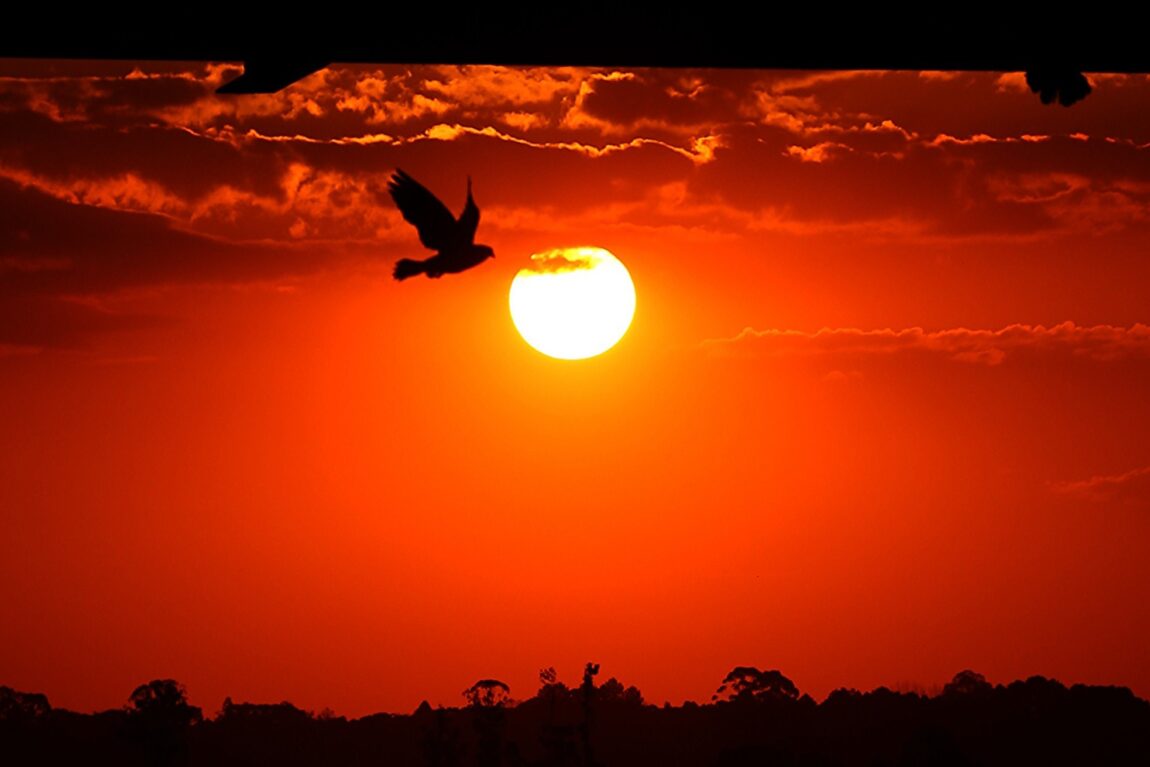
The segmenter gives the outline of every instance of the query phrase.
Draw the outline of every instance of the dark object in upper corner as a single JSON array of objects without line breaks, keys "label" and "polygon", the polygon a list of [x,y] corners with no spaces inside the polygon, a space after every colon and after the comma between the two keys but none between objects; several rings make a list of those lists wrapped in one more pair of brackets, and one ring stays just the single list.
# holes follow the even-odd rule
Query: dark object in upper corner
[{"label": "dark object in upper corner", "polygon": [[103,9],[87,18],[70,13],[67,28],[84,30],[83,36],[68,36],[57,10],[29,8],[22,24],[0,29],[0,57],[244,62],[245,72],[218,90],[230,94],[273,92],[331,63],[452,64],[489,64],[515,66],[694,67],[814,70],[917,70],[1026,72],[1029,83],[1045,102],[1075,103],[1090,91],[1083,73],[1150,73],[1150,54],[1141,27],[1113,14],[1078,14],[1070,24],[1061,12],[1010,20],[972,11],[952,10],[944,23],[917,24],[900,12],[873,7],[840,9],[811,25],[808,8],[771,7],[768,25],[750,23],[740,7],[722,2],[709,6],[704,24],[694,8],[614,6],[609,19],[595,13],[573,14],[560,10],[523,14],[518,7],[485,6],[477,11],[446,14],[433,5],[393,7],[352,20],[316,18],[271,33],[262,25],[188,18],[159,27],[142,24],[138,16]]},{"label": "dark object in upper corner", "polygon": [[1080,71],[1051,69],[1046,68],[1026,71],[1026,82],[1032,92],[1039,94],[1042,103],[1049,105],[1056,99],[1063,106],[1069,106],[1083,99],[1093,91],[1087,79]]}]

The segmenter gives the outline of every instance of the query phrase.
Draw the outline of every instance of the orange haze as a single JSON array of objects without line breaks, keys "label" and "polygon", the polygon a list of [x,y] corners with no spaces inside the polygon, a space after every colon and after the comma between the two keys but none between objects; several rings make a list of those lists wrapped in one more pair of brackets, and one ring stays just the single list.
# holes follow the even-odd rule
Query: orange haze
[{"label": "orange haze", "polygon": [[[452,706],[477,678],[502,678],[519,699],[534,693],[538,668],[552,666],[571,684],[589,659],[655,701],[706,700],[735,664],[780,669],[817,699],[836,687],[936,686],[968,666],[997,683],[1038,673],[1071,682],[1127,685],[1150,696],[1150,311],[1150,118],[1150,82],[1139,76],[1094,78],[1095,93],[1073,108],[1043,107],[1016,75],[395,67],[329,68],[274,96],[217,97],[212,91],[234,66],[3,62],[0,75],[0,326],[0,684],[47,694],[53,705],[88,710],[120,706],[139,682],[176,677],[208,714],[226,697],[349,714],[411,710],[423,699]],[[630,333],[606,355],[577,363],[547,359],[520,340],[507,311],[509,281],[535,251],[589,243],[618,254],[635,279],[639,306]],[[386,179],[400,166],[460,211],[469,174],[482,215],[478,238],[498,257],[465,274],[395,283],[391,265],[424,252],[386,193]]]}]

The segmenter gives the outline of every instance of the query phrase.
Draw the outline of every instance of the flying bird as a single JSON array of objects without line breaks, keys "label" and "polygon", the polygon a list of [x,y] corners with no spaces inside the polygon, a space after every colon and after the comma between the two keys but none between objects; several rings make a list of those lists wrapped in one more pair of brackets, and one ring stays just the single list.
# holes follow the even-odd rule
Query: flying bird
[{"label": "flying bird", "polygon": [[422,273],[432,278],[438,278],[447,273],[458,273],[478,265],[495,254],[490,246],[474,244],[474,238],[480,214],[471,194],[471,181],[469,176],[467,201],[458,221],[437,197],[401,169],[397,169],[389,181],[389,191],[404,219],[416,227],[421,243],[429,249],[437,251],[435,255],[423,260],[402,259],[396,263],[393,275],[399,281]]}]

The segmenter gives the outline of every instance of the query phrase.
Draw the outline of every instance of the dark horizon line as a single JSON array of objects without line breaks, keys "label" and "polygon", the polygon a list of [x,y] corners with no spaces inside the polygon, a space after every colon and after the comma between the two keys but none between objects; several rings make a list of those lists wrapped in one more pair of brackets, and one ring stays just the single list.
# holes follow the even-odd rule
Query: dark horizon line
[{"label": "dark horizon line", "polygon": [[[776,676],[791,688],[783,697],[792,702],[806,701],[817,706],[824,706],[833,698],[844,696],[896,695],[931,701],[977,689],[987,693],[1005,691],[1017,686],[1036,683],[1056,686],[1068,691],[1078,689],[1124,691],[1136,702],[1150,705],[1150,700],[1140,697],[1128,685],[1076,683],[1067,685],[1056,678],[1037,674],[997,684],[988,683],[984,676],[969,669],[960,670],[949,682],[928,686],[898,681],[893,687],[883,684],[866,691],[842,685],[831,690],[820,700],[800,690],[777,670],[760,671],[754,667],[736,667],[708,700],[700,702],[688,697],[676,706],[667,699],[660,704],[646,700],[635,685],[625,685],[613,675],[597,686],[584,675],[583,685],[570,686],[560,681],[542,682],[542,673],[553,669],[542,669],[540,686],[531,696],[520,698],[511,697],[509,685],[494,679],[480,680],[459,695],[464,699],[479,686],[486,684],[502,687],[505,693],[500,706],[512,709],[538,699],[549,690],[576,693],[588,689],[598,691],[606,687],[629,694],[645,707],[678,710],[725,704],[742,695],[755,698],[755,692],[728,691],[726,698],[719,694],[740,671]],[[213,717],[203,717],[205,721],[220,719],[228,705],[259,708],[286,707],[314,718],[334,718],[354,721],[374,717],[395,717],[412,716],[424,710],[456,711],[472,707],[474,703],[456,705],[432,704],[425,698],[410,712],[380,710],[354,717],[342,716],[327,706],[317,711],[299,708],[287,699],[274,702],[235,701],[227,694]],[[67,708],[51,706],[45,693],[21,691],[0,683],[0,715],[6,700],[37,699],[50,711],[82,716],[94,716],[125,711],[131,703],[118,707],[76,711]],[[151,680],[138,686],[137,691],[150,685],[166,684],[178,689],[182,697],[186,693],[184,685],[171,678]],[[777,694],[778,688],[773,686],[767,697]],[[199,712],[203,707],[191,706]]]},{"label": "dark horizon line", "polygon": [[43,696],[23,696],[0,686],[0,754],[18,764],[72,764],[96,762],[121,765],[243,767],[256,764],[363,766],[383,764],[426,765],[430,767],[603,767],[610,765],[754,767],[771,764],[847,767],[854,765],[1014,767],[1018,764],[1123,765],[1150,763],[1150,705],[1126,688],[1063,684],[1038,676],[993,687],[975,671],[962,671],[933,699],[880,687],[867,693],[841,688],[818,705],[778,671],[738,666],[723,679],[712,704],[646,705],[639,691],[611,679],[596,687],[599,664],[587,663],[579,687],[558,684],[553,667],[539,671],[540,693],[515,705],[504,682],[483,678],[463,692],[467,706],[434,709],[425,701],[410,714],[374,714],[350,720],[326,709],[317,716],[286,702],[277,704],[225,703],[216,719],[204,719],[201,709],[187,703],[182,686],[173,680],[154,680],[135,689],[123,708],[84,716],[51,710]]}]

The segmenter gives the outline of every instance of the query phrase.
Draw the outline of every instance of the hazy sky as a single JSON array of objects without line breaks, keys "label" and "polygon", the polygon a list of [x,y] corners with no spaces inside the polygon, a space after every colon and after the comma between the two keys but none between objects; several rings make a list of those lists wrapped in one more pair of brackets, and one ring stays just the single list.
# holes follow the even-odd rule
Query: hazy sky
[{"label": "hazy sky", "polygon": [[[541,666],[573,684],[590,659],[655,702],[707,699],[735,664],[779,669],[817,699],[836,687],[933,686],[970,667],[998,683],[1038,673],[1064,681],[1126,685],[1150,697],[1150,326],[1150,79],[1094,76],[1095,93],[1074,108],[1043,107],[1018,75],[403,67],[332,67],[272,96],[214,96],[234,65],[0,62],[0,682],[81,711],[120,706],[139,682],[173,676],[210,715],[225,697],[353,714],[462,702],[459,692],[481,677],[506,680],[517,698],[533,695]],[[575,244],[607,247],[629,267],[639,301],[632,331],[606,355],[581,362],[552,361],[525,345],[506,308],[510,281],[532,253]],[[395,283],[394,261],[425,254],[385,190],[399,166],[460,211],[469,174],[482,215],[478,237],[497,257],[465,274]]]}]

